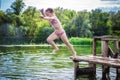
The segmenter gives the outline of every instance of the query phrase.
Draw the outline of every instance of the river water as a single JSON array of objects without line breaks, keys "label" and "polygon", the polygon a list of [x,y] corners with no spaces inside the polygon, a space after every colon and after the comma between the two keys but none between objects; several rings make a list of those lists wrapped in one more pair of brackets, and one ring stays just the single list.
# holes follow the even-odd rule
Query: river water
[{"label": "river water", "polygon": [[[73,80],[75,79],[74,76],[73,62],[70,59],[71,54],[70,50],[66,47],[60,47],[60,50],[55,54],[51,54],[52,48],[48,46],[49,47],[44,47],[32,46],[28,47],[14,46],[4,46],[0,47],[0,80]],[[92,50],[85,51],[87,50],[85,49],[81,49],[84,47],[75,47],[76,51],[79,52],[79,56],[80,54],[81,56],[83,52],[85,52],[87,53],[82,55],[86,55]],[[99,65],[97,68],[97,74],[95,78],[91,79],[92,80],[101,80],[101,68]],[[110,76],[111,80],[115,80],[115,69],[111,69]],[[76,80],[90,80],[90,78],[81,76]],[[83,63],[83,67],[85,65],[87,65],[87,63]],[[78,51],[81,50],[80,52]],[[80,53],[81,51],[81,54]]]}]

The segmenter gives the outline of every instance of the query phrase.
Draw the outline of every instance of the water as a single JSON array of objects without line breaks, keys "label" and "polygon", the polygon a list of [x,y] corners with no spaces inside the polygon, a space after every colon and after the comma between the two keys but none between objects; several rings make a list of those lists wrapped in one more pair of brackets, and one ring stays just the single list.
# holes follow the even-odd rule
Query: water
[{"label": "water", "polygon": [[[0,80],[74,80],[74,75],[73,62],[68,58],[72,55],[71,54],[70,50],[66,47],[60,47],[60,50],[56,53],[58,54],[51,54],[52,48],[48,46],[43,47],[35,46],[31,46],[27,47],[23,46],[14,46],[8,47],[8,46],[6,47],[0,47]],[[90,47],[75,47],[76,51],[79,52],[79,56],[80,55],[86,55],[90,53],[92,48]],[[95,80],[101,80],[101,69],[99,66],[97,69],[97,74],[95,78]],[[110,74],[111,76],[111,80],[115,80],[115,69],[112,69]],[[80,80],[91,80],[87,77],[81,77],[77,79]],[[90,48],[87,51],[83,48]],[[82,54],[83,53],[85,53],[86,51],[86,54]],[[85,65],[86,65],[86,63],[82,64]],[[81,54],[80,53],[81,51]]]}]

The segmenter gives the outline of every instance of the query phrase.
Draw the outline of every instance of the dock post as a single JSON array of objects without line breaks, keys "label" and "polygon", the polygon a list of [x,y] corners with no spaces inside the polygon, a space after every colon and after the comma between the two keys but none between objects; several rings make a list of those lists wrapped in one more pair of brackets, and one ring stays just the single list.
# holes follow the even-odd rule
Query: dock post
[{"label": "dock post", "polygon": [[[117,58],[118,58],[119,48],[119,44],[117,39],[116,41],[114,41],[115,53],[117,54]],[[119,77],[120,79],[120,68],[116,68],[116,73],[118,78]]]},{"label": "dock post", "polygon": [[77,73],[79,68],[79,62],[75,61],[74,62],[74,77],[76,78],[77,77]]},{"label": "dock post", "polygon": [[[108,53],[108,41],[104,40],[101,40],[102,44],[101,49],[102,47],[102,56],[104,57],[108,57],[109,56]],[[109,75],[109,69],[110,67],[102,65],[102,78],[105,79],[106,79],[106,76]]]},{"label": "dock post", "polygon": [[96,38],[93,38],[93,52],[92,52],[95,57],[96,55]]},{"label": "dock post", "polygon": [[[97,45],[96,47],[97,42],[97,38],[95,36],[93,39],[93,51],[92,49],[93,53],[92,51],[94,57],[95,55],[96,57],[96,49]],[[92,68],[93,68],[93,70],[95,73],[96,75],[96,64],[93,64],[89,63],[89,67]]]},{"label": "dock post", "polygon": [[120,79],[120,68],[116,68],[116,73],[118,78],[119,77]]}]

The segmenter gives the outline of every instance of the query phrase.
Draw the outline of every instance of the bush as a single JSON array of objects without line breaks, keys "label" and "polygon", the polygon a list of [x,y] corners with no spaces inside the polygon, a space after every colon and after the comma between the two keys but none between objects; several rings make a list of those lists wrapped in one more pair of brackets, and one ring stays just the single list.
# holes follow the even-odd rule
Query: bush
[{"label": "bush", "polygon": [[92,43],[93,39],[91,38],[81,38],[77,37],[73,37],[69,39],[69,42],[74,45],[92,45]]}]

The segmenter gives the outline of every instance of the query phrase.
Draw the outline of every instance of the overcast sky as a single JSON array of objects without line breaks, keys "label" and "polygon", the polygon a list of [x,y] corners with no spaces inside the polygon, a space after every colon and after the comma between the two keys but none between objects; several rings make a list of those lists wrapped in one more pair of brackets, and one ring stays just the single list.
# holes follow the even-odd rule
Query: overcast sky
[{"label": "overcast sky", "polygon": [[[33,6],[37,8],[38,9],[52,7],[50,8],[63,7],[65,9],[70,9],[78,11],[82,10],[86,10],[85,9],[89,11],[92,9],[94,9],[100,7],[120,7],[120,0],[23,0],[26,6],[26,8],[29,6]],[[10,5],[16,0],[0,0],[1,2],[1,10],[5,10],[4,11],[9,8],[10,8]]]}]

